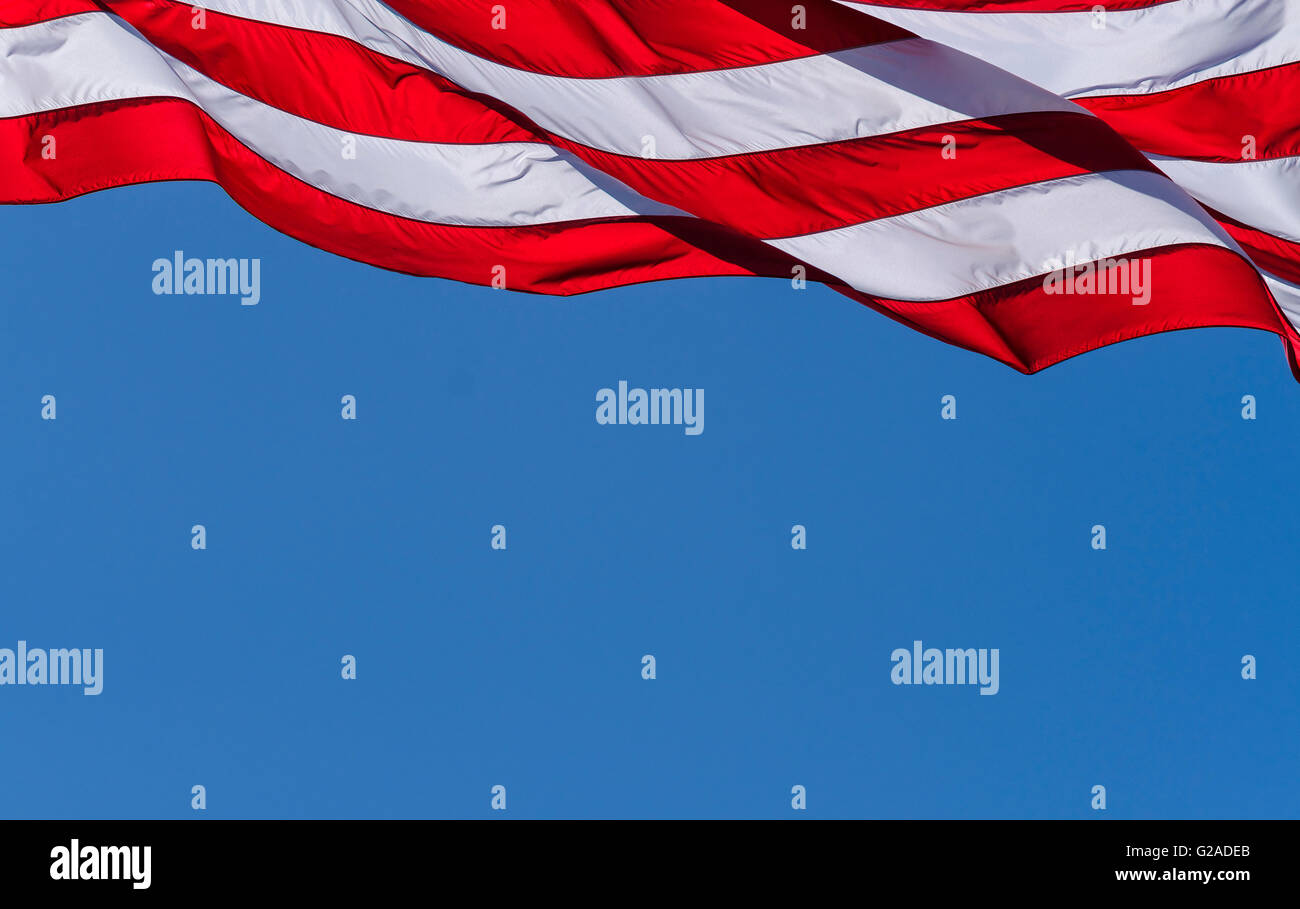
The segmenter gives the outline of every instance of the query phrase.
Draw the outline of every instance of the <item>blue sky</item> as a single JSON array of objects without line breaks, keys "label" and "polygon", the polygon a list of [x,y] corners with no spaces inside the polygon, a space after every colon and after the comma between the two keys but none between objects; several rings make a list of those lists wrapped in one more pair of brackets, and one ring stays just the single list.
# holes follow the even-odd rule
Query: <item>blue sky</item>
[{"label": "blue sky", "polygon": [[[771,280],[707,279],[651,284],[562,300],[392,274],[318,251],[271,231],[207,184],[168,183],[103,192],[56,206],[0,207],[7,298],[0,310],[0,418],[3,422],[0,646],[104,648],[104,693],[61,687],[0,687],[0,817],[191,818],[191,786],[207,787],[207,818],[489,817],[492,785],[508,787],[507,817],[1255,818],[1300,816],[1294,501],[1300,395],[1275,336],[1241,329],[1203,329],[1140,339],[1088,354],[1031,377],[912,332],[828,290]],[[179,249],[193,256],[261,258],[262,303],[242,308],[234,297],[152,295],[150,263]],[[595,392],[618,383],[706,389],[706,430],[596,424]],[[999,648],[1000,692],[989,698],[970,686],[893,686],[890,653],[919,639],[933,647]],[[958,420],[940,420],[942,395],[958,397]],[[340,419],[341,395],[357,396],[358,420]],[[1258,420],[1241,420],[1241,395],[1257,396]],[[208,549],[190,549],[190,526],[206,525]],[[508,550],[490,549],[490,527],[506,525]],[[340,679],[341,655],[357,656],[358,679]],[[57,396],[57,421],[40,419],[42,395]],[[807,526],[808,550],[790,548],[794,523]],[[1092,550],[1090,527],[1105,524],[1108,549]],[[807,811],[791,811],[793,785],[807,787]],[[657,679],[641,679],[641,655],[656,655]],[[1258,679],[1241,679],[1242,655],[1258,658]],[[1107,786],[1106,812],[1089,808],[1096,784]]]}]

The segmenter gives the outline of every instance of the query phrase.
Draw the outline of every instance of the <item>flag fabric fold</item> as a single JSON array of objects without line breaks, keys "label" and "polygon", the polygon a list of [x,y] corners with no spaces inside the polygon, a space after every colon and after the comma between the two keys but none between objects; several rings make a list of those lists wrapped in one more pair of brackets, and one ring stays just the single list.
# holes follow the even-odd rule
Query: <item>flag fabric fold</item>
[{"label": "flag fabric fold", "polygon": [[45,203],[123,184],[181,179],[214,181],[256,218],[315,247],[392,270],[548,294],[573,294],[657,279],[730,275],[818,281],[906,325],[1029,372],[1114,341],[1175,329],[1224,324],[1277,332],[1294,352],[1300,315],[1300,125],[1292,82],[1300,35],[1282,0],[1181,0],[1111,3],[1100,20],[1090,4],[1025,0],[869,3],[672,0],[437,2],[430,0],[9,0],[0,10],[0,203]]}]

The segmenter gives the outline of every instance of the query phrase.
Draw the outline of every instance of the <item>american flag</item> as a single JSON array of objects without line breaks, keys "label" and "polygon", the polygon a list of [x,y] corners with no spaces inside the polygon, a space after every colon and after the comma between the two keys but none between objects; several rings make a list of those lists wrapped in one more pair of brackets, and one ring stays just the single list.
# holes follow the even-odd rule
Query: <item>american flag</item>
[{"label": "american flag", "polygon": [[575,294],[639,282],[696,276],[762,276],[822,283],[906,325],[1029,373],[1102,345],[1170,329],[1240,325],[1279,334],[1295,368],[1300,308],[1300,15],[1294,0],[903,0],[878,3],[771,0],[206,0],[0,0],[0,203],[45,203],[125,184],[177,179],[214,181],[254,217],[312,246],[391,270],[548,294]]}]

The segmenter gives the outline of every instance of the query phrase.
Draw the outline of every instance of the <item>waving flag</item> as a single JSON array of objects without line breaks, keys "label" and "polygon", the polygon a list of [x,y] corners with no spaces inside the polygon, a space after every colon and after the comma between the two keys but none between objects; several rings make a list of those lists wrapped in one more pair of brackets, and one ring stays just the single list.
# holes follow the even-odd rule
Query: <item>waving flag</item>
[{"label": "waving flag", "polygon": [[1092,4],[1035,0],[859,3],[728,0],[603,0],[464,2],[421,0],[3,0],[0,11],[0,203],[50,202],[125,183],[179,179],[214,180],[253,216],[314,246],[388,269],[551,294],[572,294],[643,281],[706,275],[752,275],[819,281],[907,325],[1030,372],[1098,346],[1158,331],[1213,325],[1255,327],[1298,341],[1287,314],[1300,319],[1300,205],[1296,204],[1294,76],[1300,38],[1282,0],[1120,0],[1098,16]]},{"label": "waving flag", "polygon": [[1300,91],[1300,7],[1291,0],[1119,0],[1103,4],[1073,0],[903,0],[899,2],[848,2],[844,4],[980,57],[1071,100],[1100,117],[1207,208],[1256,264],[1291,324],[1300,324]]}]

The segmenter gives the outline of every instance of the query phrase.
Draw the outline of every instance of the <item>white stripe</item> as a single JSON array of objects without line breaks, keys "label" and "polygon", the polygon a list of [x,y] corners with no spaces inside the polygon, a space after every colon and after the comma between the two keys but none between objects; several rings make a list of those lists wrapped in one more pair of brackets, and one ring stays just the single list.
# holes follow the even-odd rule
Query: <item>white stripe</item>
[{"label": "white stripe", "polygon": [[1106,11],[1101,19],[1089,11],[1048,13],[980,13],[903,9],[839,0],[845,5],[979,57],[1065,97],[1157,92],[1217,77],[1239,74],[1300,61],[1300,16],[1293,7],[1297,0],[1180,0],[1142,9]]},{"label": "white stripe", "polygon": [[1011,77],[975,59],[924,40],[914,39],[761,65],[693,73],[595,79],[562,77],[525,71],[483,59],[423,31],[376,0],[208,0],[201,6],[250,19],[346,37],[382,53],[441,74],[465,88],[501,99],[552,132],[588,146],[621,154],[666,159],[687,159],[771,150],[876,135],[958,120],[1041,110],[1080,110],[1043,90]]},{"label": "white stripe", "polygon": [[[446,145],[353,135],[290,114],[237,93],[153,47],[128,24],[113,16],[90,13],[0,31],[0,116],[17,116],[83,104],[137,97],[176,97],[194,102],[255,153],[316,188],[376,210],[427,222],[471,226],[516,226],[642,214],[683,214],[675,209],[647,199],[568,154],[541,143]],[[345,142],[355,142],[355,157],[344,157]]]},{"label": "white stripe", "polygon": [[1197,161],[1146,155],[1162,170],[1197,199],[1237,220],[1291,241],[1300,243],[1300,157],[1293,157],[1228,163]]},{"label": "white stripe", "polygon": [[811,264],[833,272],[859,290],[888,299],[918,301],[950,299],[1053,271],[1069,260],[1079,264],[1170,244],[1208,243],[1239,250],[1235,243],[1193,202],[1164,177],[1149,172],[1125,171],[1075,176],[999,192],[826,232],[768,242]]},{"label": "white stripe", "polygon": [[1294,284],[1267,272],[1260,271],[1266,284],[1286,317],[1292,326],[1300,330],[1300,286]]}]

